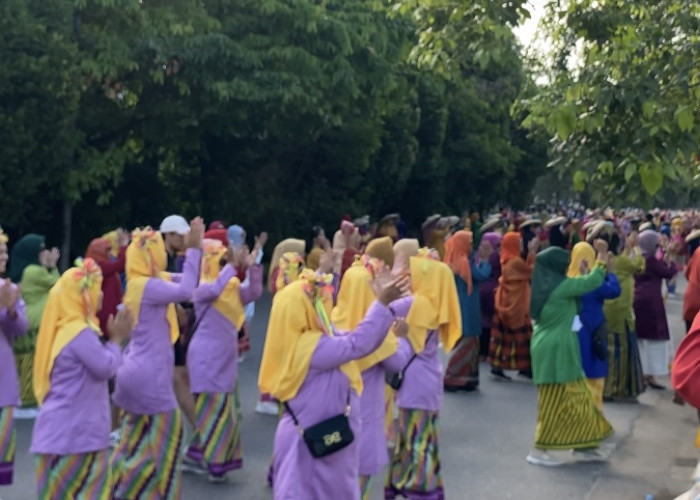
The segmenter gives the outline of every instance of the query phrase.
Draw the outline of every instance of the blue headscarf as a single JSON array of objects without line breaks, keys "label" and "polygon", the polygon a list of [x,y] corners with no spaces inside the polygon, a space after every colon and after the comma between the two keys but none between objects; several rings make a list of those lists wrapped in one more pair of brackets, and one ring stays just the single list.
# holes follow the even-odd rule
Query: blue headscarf
[{"label": "blue headscarf", "polygon": [[227,230],[227,237],[230,245],[235,246],[241,246],[245,244],[245,230],[241,226],[237,225],[231,225]]}]

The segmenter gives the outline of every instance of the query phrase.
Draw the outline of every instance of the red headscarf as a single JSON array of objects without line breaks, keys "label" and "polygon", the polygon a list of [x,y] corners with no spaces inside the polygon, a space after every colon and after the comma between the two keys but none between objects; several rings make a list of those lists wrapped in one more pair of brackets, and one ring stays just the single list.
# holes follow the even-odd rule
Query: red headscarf
[{"label": "red headscarf", "polygon": [[473,240],[473,236],[470,231],[462,230],[457,232],[451,237],[447,241],[445,245],[445,253],[444,262],[452,269],[454,273],[459,275],[466,283],[468,288],[468,293],[471,294],[473,290],[473,285],[469,260],[469,256],[472,250]]},{"label": "red headscarf", "polygon": [[204,237],[207,239],[211,239],[220,241],[227,248],[229,243],[228,240],[227,233],[226,229],[210,229],[206,231]]},{"label": "red headscarf", "polygon": [[98,263],[108,261],[110,260],[111,244],[109,240],[105,238],[99,238],[91,241],[87,249],[85,256],[86,260],[88,258],[94,259],[93,260]]},{"label": "red headscarf", "polygon": [[221,221],[214,221],[209,224],[209,230],[215,230],[224,229],[226,228],[225,224]]},{"label": "red headscarf", "polygon": [[520,253],[521,235],[517,232],[509,232],[504,235],[501,244],[501,265],[503,265],[509,260],[514,257],[519,257]]}]

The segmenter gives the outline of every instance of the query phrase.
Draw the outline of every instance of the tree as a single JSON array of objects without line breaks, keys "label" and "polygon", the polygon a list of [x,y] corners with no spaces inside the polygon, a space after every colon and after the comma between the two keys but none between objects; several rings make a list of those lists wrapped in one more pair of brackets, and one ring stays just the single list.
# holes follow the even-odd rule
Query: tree
[{"label": "tree", "polygon": [[686,189],[691,184],[698,188],[698,146],[700,134],[700,5],[696,2],[665,0],[654,2],[611,0],[550,2],[544,28],[553,49],[542,58],[542,73],[548,81],[535,92],[524,98],[522,104],[530,113],[525,120],[525,126],[546,130],[552,139],[550,151],[552,167],[573,176],[574,187],[578,190],[588,189],[598,202],[650,204],[659,200],[664,186],[675,192]]}]

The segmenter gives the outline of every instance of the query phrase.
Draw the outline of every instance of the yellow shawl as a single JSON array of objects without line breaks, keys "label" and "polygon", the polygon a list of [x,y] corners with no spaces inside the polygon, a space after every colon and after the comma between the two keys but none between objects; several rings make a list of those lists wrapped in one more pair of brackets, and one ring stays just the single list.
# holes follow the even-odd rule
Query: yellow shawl
[{"label": "yellow shawl", "polygon": [[[408,338],[415,352],[419,353],[424,350],[427,332],[431,330],[438,330],[444,350],[449,353],[461,336],[461,314],[453,271],[445,264],[435,259],[438,255],[428,255],[424,256],[420,256],[410,258],[410,267],[412,287],[414,299],[406,319],[409,326],[409,333]],[[416,331],[420,332],[419,336]]]},{"label": "yellow shawl", "polygon": [[[382,264],[366,255],[357,259],[353,265],[347,270],[342,279],[338,293],[336,306],[333,310],[331,318],[334,325],[340,330],[353,331],[364,318],[375,297],[370,285],[373,272],[379,269]],[[398,341],[394,333],[390,331],[379,348],[369,355],[357,361],[358,367],[362,372],[379,363],[395,353],[398,348]]]},{"label": "yellow shawl", "polygon": [[[123,303],[133,314],[137,324],[140,316],[140,309],[146,284],[149,279],[163,279],[170,282],[170,275],[164,272],[167,266],[167,256],[164,242],[160,233],[149,228],[135,230],[132,234],[132,240],[126,252],[126,264],[125,268],[127,280],[126,292],[123,298]],[[170,327],[170,337],[173,344],[177,341],[180,333],[175,304],[168,304],[166,317]]]},{"label": "yellow shawl", "polygon": [[[328,318],[332,299],[332,275],[318,275],[306,270],[300,279],[288,285],[276,295],[272,306],[259,375],[259,388],[262,393],[268,393],[280,401],[285,402],[296,396],[308,373],[313,353],[322,335],[334,335]],[[341,370],[348,378],[352,387],[360,395],[362,390],[362,377],[356,362],[351,362],[341,366]]]},{"label": "yellow shawl", "polygon": [[268,286],[272,292],[272,278],[276,269],[279,267],[280,261],[285,254],[291,253],[295,253],[303,258],[306,244],[304,240],[294,239],[289,238],[282,241],[275,247],[271,258],[268,276]]},{"label": "yellow shawl", "polygon": [[596,253],[593,247],[588,242],[579,242],[574,247],[572,251],[570,264],[567,273],[567,277],[572,278],[581,276],[580,269],[581,263],[585,260],[587,263],[589,270],[592,270],[596,261]]},{"label": "yellow shawl", "polygon": [[[224,289],[217,299],[213,303],[213,307],[227,319],[239,331],[245,321],[245,310],[240,298],[239,287],[240,289],[240,281],[237,277],[233,277],[226,285]],[[203,243],[203,254],[201,264],[200,283],[212,283],[216,281],[222,268],[221,263],[227,251],[220,240],[205,239]]]},{"label": "yellow shawl", "polygon": [[51,387],[50,377],[54,362],[63,349],[83,331],[87,328],[94,330],[97,335],[102,335],[96,314],[102,286],[102,274],[99,266],[91,259],[75,261],[77,266],[66,271],[49,293],[38,334],[33,369],[33,387],[38,403],[42,404]]}]

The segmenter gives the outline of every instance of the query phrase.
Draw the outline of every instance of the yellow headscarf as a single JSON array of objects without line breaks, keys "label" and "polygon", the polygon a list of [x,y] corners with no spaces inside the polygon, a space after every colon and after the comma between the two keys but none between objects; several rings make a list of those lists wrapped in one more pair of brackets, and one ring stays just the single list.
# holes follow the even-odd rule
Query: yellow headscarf
[{"label": "yellow headscarf", "polygon": [[[329,318],[332,299],[332,275],[324,275],[305,270],[299,280],[290,284],[275,296],[271,311],[259,375],[259,387],[261,392],[270,394],[278,400],[284,402],[296,396],[308,373],[313,353],[322,335],[334,335]],[[362,390],[362,379],[360,371],[354,361],[341,366],[341,370],[348,378],[353,389],[360,395]]]},{"label": "yellow headscarf", "polygon": [[297,253],[289,252],[280,257],[278,265],[279,271],[277,275],[275,287],[275,293],[279,292],[289,284],[297,280],[304,268],[304,259]]},{"label": "yellow headscarf", "polygon": [[[383,266],[382,262],[365,255],[358,258],[343,276],[338,293],[336,306],[333,310],[331,318],[334,325],[340,330],[351,331],[355,329],[364,318],[375,297],[370,285],[373,274]],[[360,371],[364,371],[379,363],[395,353],[398,348],[398,341],[394,333],[390,331],[379,348],[369,355],[357,361]]]},{"label": "yellow headscarf", "polygon": [[117,231],[111,231],[102,236],[103,239],[107,239],[110,243],[110,253],[113,257],[117,257],[119,253],[119,244],[117,235]]},{"label": "yellow headscarf", "polygon": [[80,333],[87,328],[94,330],[97,335],[102,335],[96,314],[102,285],[102,274],[99,266],[93,259],[76,260],[76,266],[65,272],[49,293],[38,334],[33,369],[33,387],[38,403],[42,404],[51,387],[50,376],[55,360],[64,348]]},{"label": "yellow headscarf", "polygon": [[368,245],[365,253],[371,257],[384,261],[384,263],[390,267],[393,265],[394,260],[393,241],[390,237],[386,236],[387,237],[377,238],[371,241]]},{"label": "yellow headscarf", "polygon": [[438,260],[438,255],[433,251],[422,249],[418,256],[410,258],[411,281],[414,299],[406,319],[409,329],[408,339],[417,354],[424,350],[427,331],[439,329],[442,345],[446,352],[450,352],[462,334],[461,327],[461,312],[453,273],[449,266]]},{"label": "yellow headscarf", "polygon": [[395,257],[402,253],[406,258],[413,257],[417,255],[420,248],[419,241],[416,239],[402,239],[395,243],[393,249]]},{"label": "yellow headscarf", "polygon": [[281,258],[288,253],[295,253],[302,257],[305,253],[305,248],[306,244],[304,240],[290,238],[282,241],[276,246],[273,252],[268,273],[268,285],[272,290],[272,278],[276,269],[279,267]]},{"label": "yellow headscarf", "polygon": [[593,247],[588,242],[579,242],[574,247],[572,251],[570,264],[566,275],[570,278],[581,276],[580,267],[582,261],[586,260],[588,264],[589,269],[593,269],[596,259],[596,253]]},{"label": "yellow headscarf", "polygon": [[[137,323],[140,316],[140,309],[146,284],[149,279],[163,279],[167,281],[171,279],[169,273],[164,272],[167,266],[167,255],[163,239],[160,233],[149,228],[133,230],[132,239],[126,253],[126,264],[125,268],[127,280],[126,292],[123,298],[124,305],[132,312]],[[168,304],[166,317],[170,327],[170,337],[173,344],[177,341],[180,334],[176,311],[174,304]]]},{"label": "yellow headscarf", "polygon": [[[239,287],[240,289],[240,281],[237,277],[233,277],[227,284],[222,292],[219,296],[213,303],[213,307],[225,317],[239,331],[245,321],[245,310],[240,298]],[[201,265],[200,283],[212,283],[216,281],[222,268],[221,261],[227,251],[220,240],[205,239],[203,243],[203,253]]]}]

